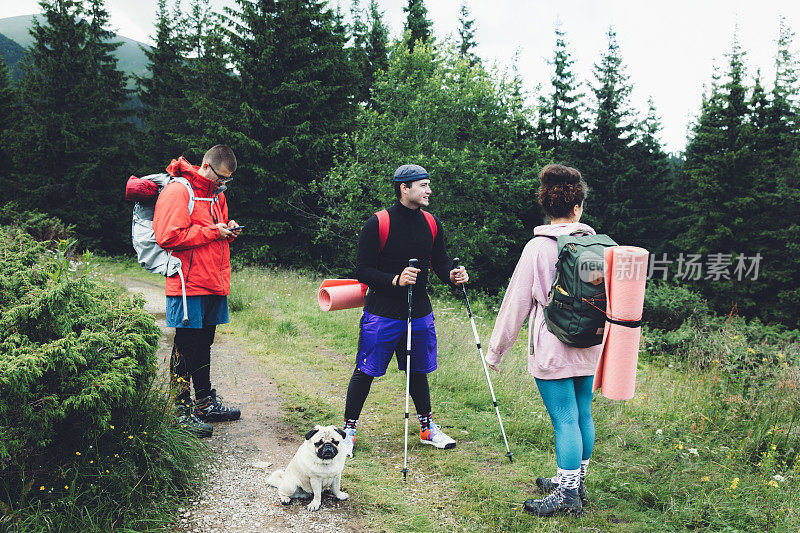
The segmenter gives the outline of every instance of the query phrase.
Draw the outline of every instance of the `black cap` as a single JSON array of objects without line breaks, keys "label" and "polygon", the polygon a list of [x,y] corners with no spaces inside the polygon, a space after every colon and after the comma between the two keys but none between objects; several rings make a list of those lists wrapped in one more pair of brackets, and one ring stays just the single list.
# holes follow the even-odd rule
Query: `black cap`
[{"label": "black cap", "polygon": [[393,179],[394,182],[404,183],[411,182],[427,178],[429,177],[428,172],[421,166],[413,164],[407,164],[401,166],[395,171]]}]

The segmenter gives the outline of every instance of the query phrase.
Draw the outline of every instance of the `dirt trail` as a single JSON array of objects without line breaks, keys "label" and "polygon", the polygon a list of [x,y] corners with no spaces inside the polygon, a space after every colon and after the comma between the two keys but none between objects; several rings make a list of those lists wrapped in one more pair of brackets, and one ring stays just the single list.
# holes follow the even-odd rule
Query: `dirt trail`
[{"label": "dirt trail", "polygon": [[[280,400],[276,385],[266,376],[263,364],[246,353],[226,330],[225,326],[219,326],[212,350],[211,369],[212,385],[226,404],[240,408],[243,416],[239,421],[214,424],[214,436],[207,441],[218,460],[218,466],[212,470],[199,495],[183,508],[176,520],[175,531],[184,532],[220,533],[304,531],[343,531],[352,532],[364,530],[363,521],[352,511],[348,502],[339,502],[326,492],[320,512],[308,512],[303,501],[295,500],[290,506],[282,506],[278,500],[277,491],[265,483],[270,472],[287,464],[303,440],[295,430],[282,422]],[[160,341],[158,355],[161,367],[167,371],[174,329],[166,328],[164,284],[154,284],[123,276],[116,276],[112,280],[123,285],[131,292],[141,294],[145,300],[145,309],[154,315],[164,334]]]}]

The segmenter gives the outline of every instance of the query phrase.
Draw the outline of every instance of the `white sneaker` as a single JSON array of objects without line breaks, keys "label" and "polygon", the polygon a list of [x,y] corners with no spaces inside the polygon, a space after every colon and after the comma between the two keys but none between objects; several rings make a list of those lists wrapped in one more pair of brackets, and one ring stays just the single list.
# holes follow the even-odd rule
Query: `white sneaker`
[{"label": "white sneaker", "polygon": [[355,437],[356,429],[349,428],[344,430],[346,434],[343,444],[344,450],[346,454],[346,457],[353,457],[353,449],[356,438]]},{"label": "white sneaker", "polygon": [[435,423],[431,422],[430,429],[420,431],[420,441],[425,444],[429,444],[441,449],[453,449],[456,445],[456,441],[443,432]]}]

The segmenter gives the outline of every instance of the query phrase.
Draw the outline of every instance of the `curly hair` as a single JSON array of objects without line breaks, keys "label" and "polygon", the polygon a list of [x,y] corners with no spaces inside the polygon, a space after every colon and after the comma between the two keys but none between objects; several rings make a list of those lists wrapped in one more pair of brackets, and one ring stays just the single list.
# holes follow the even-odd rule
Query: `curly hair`
[{"label": "curly hair", "polygon": [[582,204],[588,192],[588,188],[579,171],[574,168],[558,164],[549,164],[542,169],[539,175],[540,181],[540,187],[538,193],[538,200],[546,215],[551,219],[566,218],[572,215],[574,206]]}]

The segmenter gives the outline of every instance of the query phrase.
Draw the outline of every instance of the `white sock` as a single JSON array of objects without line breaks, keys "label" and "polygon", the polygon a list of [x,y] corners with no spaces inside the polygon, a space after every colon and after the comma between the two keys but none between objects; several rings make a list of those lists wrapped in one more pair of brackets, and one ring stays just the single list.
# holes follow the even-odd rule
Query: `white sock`
[{"label": "white sock", "polygon": [[587,459],[581,461],[580,473],[580,477],[581,481],[584,481],[586,476],[587,471],[589,462],[591,460]]},{"label": "white sock", "polygon": [[581,469],[569,470],[558,468],[558,477],[559,487],[562,489],[578,489],[580,480]]}]

